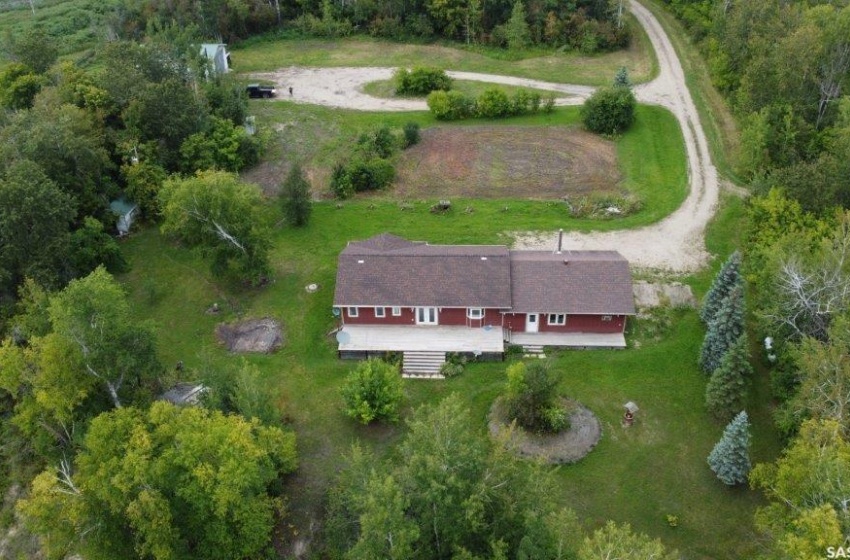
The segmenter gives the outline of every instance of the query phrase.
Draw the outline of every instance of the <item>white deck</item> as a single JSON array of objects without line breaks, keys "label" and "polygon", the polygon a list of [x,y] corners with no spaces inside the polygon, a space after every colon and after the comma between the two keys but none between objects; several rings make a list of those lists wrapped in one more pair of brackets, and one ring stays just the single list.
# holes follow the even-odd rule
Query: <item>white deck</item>
[{"label": "white deck", "polygon": [[[482,328],[471,328],[463,326],[361,325],[345,325],[340,331],[348,335],[348,340],[338,346],[338,351],[426,351],[499,353],[504,352],[503,330],[497,326],[489,330]],[[510,343],[518,345],[590,348],[626,348],[625,336],[621,333],[515,333],[510,334]]]},{"label": "white deck", "polygon": [[519,333],[515,332],[510,334],[510,343],[518,345],[550,346],[557,347],[626,348],[625,336],[621,333],[554,333],[550,332],[536,333]]},{"label": "white deck", "polygon": [[463,326],[406,326],[346,325],[340,331],[348,334],[348,341],[339,344],[338,351],[426,351],[500,353],[504,351],[503,333],[501,327],[495,327],[489,330],[482,328],[471,328]]}]

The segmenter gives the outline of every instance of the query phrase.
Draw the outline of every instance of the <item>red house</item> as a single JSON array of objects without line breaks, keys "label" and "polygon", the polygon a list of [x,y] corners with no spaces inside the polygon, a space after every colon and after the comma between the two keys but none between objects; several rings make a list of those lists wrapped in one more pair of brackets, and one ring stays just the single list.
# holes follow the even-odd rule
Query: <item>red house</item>
[{"label": "red house", "polygon": [[412,242],[388,233],[358,242],[350,242],[339,256],[334,305],[342,326],[337,336],[341,358],[359,358],[390,351],[403,352],[405,373],[436,373],[448,352],[466,353],[486,358],[502,358],[506,342],[521,345],[532,352],[545,346],[625,348],[624,330],[627,316],[635,314],[629,263],[616,251],[515,251],[499,245],[487,246],[433,245],[423,242]]}]

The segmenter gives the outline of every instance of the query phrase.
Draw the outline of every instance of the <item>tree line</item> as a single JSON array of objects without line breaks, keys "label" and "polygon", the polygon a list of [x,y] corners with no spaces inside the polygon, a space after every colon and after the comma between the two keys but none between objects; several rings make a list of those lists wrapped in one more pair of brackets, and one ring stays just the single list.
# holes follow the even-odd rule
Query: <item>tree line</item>
[{"label": "tree line", "polygon": [[674,13],[680,17],[700,45],[707,62],[714,85],[726,96],[741,125],[741,136],[738,172],[742,178],[752,183],[757,193],[765,194],[772,188],[779,188],[809,211],[820,212],[834,206],[850,207],[850,103],[846,94],[850,83],[850,6],[846,2],[828,3],[817,2],[756,0],[745,2],[702,0],[665,0]]}]

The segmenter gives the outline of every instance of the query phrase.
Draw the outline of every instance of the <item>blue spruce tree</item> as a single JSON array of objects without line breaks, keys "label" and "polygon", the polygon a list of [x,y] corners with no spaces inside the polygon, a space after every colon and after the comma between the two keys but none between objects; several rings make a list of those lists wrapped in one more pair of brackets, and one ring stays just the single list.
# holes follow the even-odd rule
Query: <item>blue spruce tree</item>
[{"label": "blue spruce tree", "polygon": [[744,306],[743,291],[741,286],[734,287],[721,304],[720,308],[710,323],[701,349],[698,363],[705,373],[710,374],[719,367],[721,361],[728,350],[744,332]]},{"label": "blue spruce tree", "polygon": [[709,324],[719,310],[723,301],[732,289],[742,284],[742,279],[740,274],[741,254],[736,250],[727,260],[720,269],[704,299],[702,307],[699,312],[701,320],[706,324]]},{"label": "blue spruce tree", "polygon": [[708,457],[708,464],[712,470],[722,482],[730,486],[746,482],[751,466],[749,454],[750,441],[749,422],[746,411],[741,411],[726,427],[720,440],[715,446]]}]

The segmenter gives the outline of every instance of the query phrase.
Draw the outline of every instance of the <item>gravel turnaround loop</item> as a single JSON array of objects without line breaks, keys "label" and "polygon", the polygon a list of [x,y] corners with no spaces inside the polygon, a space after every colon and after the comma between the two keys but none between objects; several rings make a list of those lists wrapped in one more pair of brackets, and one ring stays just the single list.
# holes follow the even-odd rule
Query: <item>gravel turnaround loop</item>
[{"label": "gravel turnaround loop", "polygon": [[[568,250],[617,250],[636,267],[674,273],[691,273],[707,265],[709,257],[704,241],[705,229],[716,209],[719,197],[719,184],[716,169],[711,160],[707,139],[686,83],[681,63],[667,35],[654,15],[636,0],[631,0],[630,9],[647,33],[658,57],[659,74],[653,81],[635,87],[636,98],[642,103],[662,106],[671,111],[679,123],[686,146],[689,193],[682,206],[658,223],[636,229],[601,232],[571,232],[565,227],[564,248]],[[251,74],[254,78],[272,81],[278,85],[281,98],[290,99],[288,88],[292,87],[291,101],[366,111],[419,111],[428,109],[422,100],[376,98],[363,93],[363,86],[370,82],[391,79],[394,69],[372,67],[350,68],[313,68],[291,67],[276,72]],[[486,82],[554,91],[569,95],[556,101],[558,105],[580,105],[595,89],[591,87],[561,84],[497,75],[449,71],[450,76],[457,79]],[[557,232],[509,232],[515,240],[515,247],[522,249],[553,249],[557,242]]]}]

